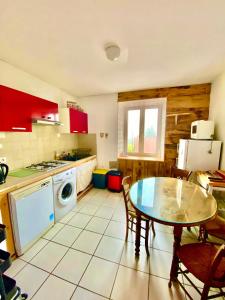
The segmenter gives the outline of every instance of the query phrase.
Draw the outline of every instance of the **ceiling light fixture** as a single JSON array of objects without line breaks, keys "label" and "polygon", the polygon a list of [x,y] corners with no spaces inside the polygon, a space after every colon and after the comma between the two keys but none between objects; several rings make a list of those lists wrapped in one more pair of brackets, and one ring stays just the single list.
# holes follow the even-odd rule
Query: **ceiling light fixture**
[{"label": "ceiling light fixture", "polygon": [[120,49],[118,45],[114,44],[107,44],[109,45],[105,46],[105,50],[106,56],[109,60],[114,61],[118,60],[118,59],[120,55]]}]

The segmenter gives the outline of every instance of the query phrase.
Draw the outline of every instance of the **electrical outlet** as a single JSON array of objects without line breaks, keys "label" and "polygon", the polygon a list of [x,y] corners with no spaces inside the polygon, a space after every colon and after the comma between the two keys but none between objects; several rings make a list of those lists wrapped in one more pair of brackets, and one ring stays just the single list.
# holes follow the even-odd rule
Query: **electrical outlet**
[{"label": "electrical outlet", "polygon": [[6,162],[6,157],[0,157],[0,163],[6,163],[7,161]]}]

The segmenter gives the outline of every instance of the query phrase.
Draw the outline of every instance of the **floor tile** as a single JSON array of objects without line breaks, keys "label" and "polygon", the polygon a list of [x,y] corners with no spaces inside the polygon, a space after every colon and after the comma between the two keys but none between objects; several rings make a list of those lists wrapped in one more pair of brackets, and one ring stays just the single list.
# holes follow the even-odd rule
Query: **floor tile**
[{"label": "floor tile", "polygon": [[112,218],[113,221],[122,222],[122,223],[126,223],[126,214],[124,210],[124,212],[118,211],[114,211]]},{"label": "floor tile", "polygon": [[68,249],[67,247],[51,242],[49,242],[31,261],[31,263],[49,272],[50,272],[54,269],[57,264],[65,254]]},{"label": "floor tile", "polygon": [[104,202],[104,199],[99,198],[95,197],[97,198],[90,198],[87,203],[90,204],[98,206],[98,208],[101,207]]},{"label": "floor tile", "polygon": [[126,225],[124,223],[113,221],[112,220],[109,224],[109,225],[106,230],[105,235],[106,235],[116,238],[125,239]]},{"label": "floor tile", "polygon": [[[147,299],[148,293],[148,287],[149,275],[145,273],[128,268],[121,266],[120,265],[119,269],[113,289],[111,299],[116,300],[122,300],[127,299],[132,300],[143,299]],[[153,297],[152,300],[156,300]]]},{"label": "floor tile", "polygon": [[90,204],[98,206],[98,207],[101,206],[105,199],[103,197],[99,197],[98,194],[96,194],[92,196],[90,195],[86,200],[86,204]]},{"label": "floor tile", "polygon": [[101,296],[84,289],[79,287],[78,286],[72,298],[70,299],[73,300],[104,300],[108,298],[106,298]]},{"label": "floor tile", "polygon": [[70,212],[66,215],[58,222],[63,223],[65,224],[69,222],[74,215],[75,217],[76,212],[72,211]]},{"label": "floor tile", "polygon": [[44,248],[49,241],[44,239],[41,239],[39,240],[26,252],[21,256],[21,260],[22,259],[28,262],[43,248]]},{"label": "floor tile", "polygon": [[102,206],[96,211],[95,216],[101,217],[102,218],[111,219],[111,218],[113,214],[113,210],[114,212],[113,208],[105,206]]},{"label": "floor tile", "polygon": [[98,209],[98,206],[97,206],[93,204],[87,204],[80,209],[80,213],[83,213],[89,215],[94,215]]},{"label": "floor tile", "polygon": [[53,241],[63,245],[68,246],[68,247],[72,245],[77,238],[81,232],[82,230],[79,228],[78,228],[71,226],[65,225],[64,228],[51,240]]},{"label": "floor tile", "polygon": [[23,293],[25,293],[24,292],[28,294],[30,299],[49,275],[48,273],[44,271],[39,269],[34,266],[27,264],[15,277],[16,282],[17,280],[17,284],[21,289]]},{"label": "floor tile", "polygon": [[103,202],[102,205],[106,207],[108,207],[115,208],[118,204],[118,198],[111,198],[110,196],[106,199],[107,200]]},{"label": "floor tile", "polygon": [[155,222],[154,223],[154,227],[156,231],[158,231],[172,234],[173,232],[173,226],[169,226],[165,225]]},{"label": "floor tile", "polygon": [[63,280],[52,275],[49,276],[49,277],[43,285],[38,291],[32,299],[33,300],[69,300],[71,297],[74,291],[75,287],[74,285]]},{"label": "floor tile", "polygon": [[43,237],[46,239],[51,240],[64,226],[64,224],[60,223],[56,223]]},{"label": "floor tile", "polygon": [[78,283],[82,276],[91,258],[91,255],[86,254],[76,250],[70,249],[63,258],[52,273],[62,278],[71,282],[71,283],[78,284]]},{"label": "floor tile", "polygon": [[145,247],[143,246],[140,247],[140,253],[139,257],[136,257],[135,254],[135,245],[136,244],[127,242],[125,244],[121,260],[120,264],[124,266],[128,267],[144,272],[149,273],[149,270],[150,258],[146,253]]},{"label": "floor tile", "polygon": [[[79,284],[82,287],[86,288],[91,291],[95,292],[103,296],[108,297],[109,297],[112,289],[113,284],[116,274],[118,266],[118,265],[111,262],[94,257],[93,257],[86,271]],[[99,271],[96,273],[97,269]]]},{"label": "floor tile", "polygon": [[151,240],[151,247],[154,247],[152,248],[157,249],[170,252],[171,254],[173,251],[173,246],[174,238],[173,234],[165,233],[166,232],[161,232],[157,231],[155,237],[154,236]]},{"label": "floor tile", "polygon": [[91,219],[92,218],[91,216],[79,213],[78,213],[67,223],[70,225],[83,229],[88,223]]},{"label": "floor tile", "polygon": [[76,205],[72,210],[72,211],[77,212],[83,207],[87,204],[84,203],[84,198],[83,198],[77,202]]},{"label": "floor tile", "polygon": [[6,275],[10,277],[14,277],[17,273],[23,269],[26,264],[26,262],[18,258],[19,259],[14,260],[12,263],[12,264],[9,269],[5,272],[3,273]]},{"label": "floor tile", "polygon": [[167,279],[169,279],[170,274],[170,270],[172,261],[172,254],[170,253],[154,249],[150,249],[150,274],[154,275]]},{"label": "floor tile", "polygon": [[101,218],[97,217],[93,217],[92,219],[86,227],[85,229],[88,230],[98,233],[103,234],[107,226],[108,226],[109,220],[108,220]]},{"label": "floor tile", "polygon": [[121,257],[124,245],[124,241],[110,237],[104,235],[94,255],[102,258],[105,259],[118,263],[120,262]]},{"label": "floor tile", "polygon": [[[198,288],[203,288],[204,284],[193,275],[194,274],[189,273],[188,276]],[[189,285],[191,285],[189,281],[184,277],[183,279],[184,283],[184,284]],[[187,269],[186,268],[183,264],[180,264],[180,266],[182,269],[183,270]]]},{"label": "floor tile", "polygon": [[[219,292],[220,291],[215,292],[213,291],[209,291],[209,296],[218,294]],[[225,298],[224,296],[221,296],[213,299],[220,300],[224,300]],[[192,296],[192,292],[191,294],[189,290],[189,292]],[[192,289],[193,291],[193,288]],[[196,294],[196,291],[195,292]]]},{"label": "floor tile", "polygon": [[[200,299],[200,295],[198,293],[195,289],[194,287],[187,285],[184,286],[187,291],[194,300],[196,300],[194,299],[198,300]],[[215,300],[221,300],[225,298],[220,297],[222,298],[215,298]],[[186,298],[187,299],[189,299],[187,295]]]},{"label": "floor tile", "polygon": [[72,246],[72,248],[92,254],[94,253],[97,247],[102,236],[101,234],[98,234],[94,232],[83,230],[80,235],[77,239]]},{"label": "floor tile", "polygon": [[186,228],[183,229],[182,234],[182,239],[185,238],[197,239],[196,240],[198,239],[198,234],[197,236],[196,231],[194,227],[191,227],[191,231],[190,231]]},{"label": "floor tile", "polygon": [[185,294],[181,287],[177,284],[173,284],[171,288],[168,287],[168,280],[160,278],[161,277],[151,276],[150,275],[149,292],[149,300],[160,300],[164,299],[169,300],[186,300]]}]

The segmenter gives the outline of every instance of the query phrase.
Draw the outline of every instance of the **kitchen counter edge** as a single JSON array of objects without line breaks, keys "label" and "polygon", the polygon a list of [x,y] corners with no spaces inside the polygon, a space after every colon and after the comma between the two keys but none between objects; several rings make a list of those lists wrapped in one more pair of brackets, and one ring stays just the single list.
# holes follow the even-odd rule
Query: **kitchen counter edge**
[{"label": "kitchen counter edge", "polygon": [[65,165],[49,171],[42,171],[29,176],[23,178],[19,178],[7,176],[6,183],[0,185],[0,199],[10,192],[14,191],[18,189],[34,183],[46,178],[50,177],[74,167],[76,167],[94,159],[96,159],[96,155],[94,155],[89,157],[75,161],[67,161],[68,164]]}]

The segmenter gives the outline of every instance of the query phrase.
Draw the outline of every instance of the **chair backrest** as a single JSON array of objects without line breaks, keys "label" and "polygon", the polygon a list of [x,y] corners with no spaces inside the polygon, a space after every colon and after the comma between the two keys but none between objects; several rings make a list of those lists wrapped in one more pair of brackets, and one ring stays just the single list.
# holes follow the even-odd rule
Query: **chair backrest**
[{"label": "chair backrest", "polygon": [[[208,279],[208,283],[210,286],[212,281],[224,282],[224,287],[225,285],[225,266],[224,262],[221,266],[222,259],[224,261],[225,258],[225,246],[223,243],[219,248],[211,263],[211,267]],[[217,268],[220,267],[220,270]]]},{"label": "chair backrest", "polygon": [[127,176],[122,179],[122,189],[123,195],[126,211],[127,213],[129,209],[128,205],[129,201],[129,191],[131,186],[132,180],[131,181],[131,176]]},{"label": "chair backrest", "polygon": [[184,180],[188,180],[191,174],[192,173],[186,170],[178,169],[177,167],[173,166],[172,165],[171,172],[171,177],[180,179]]}]

